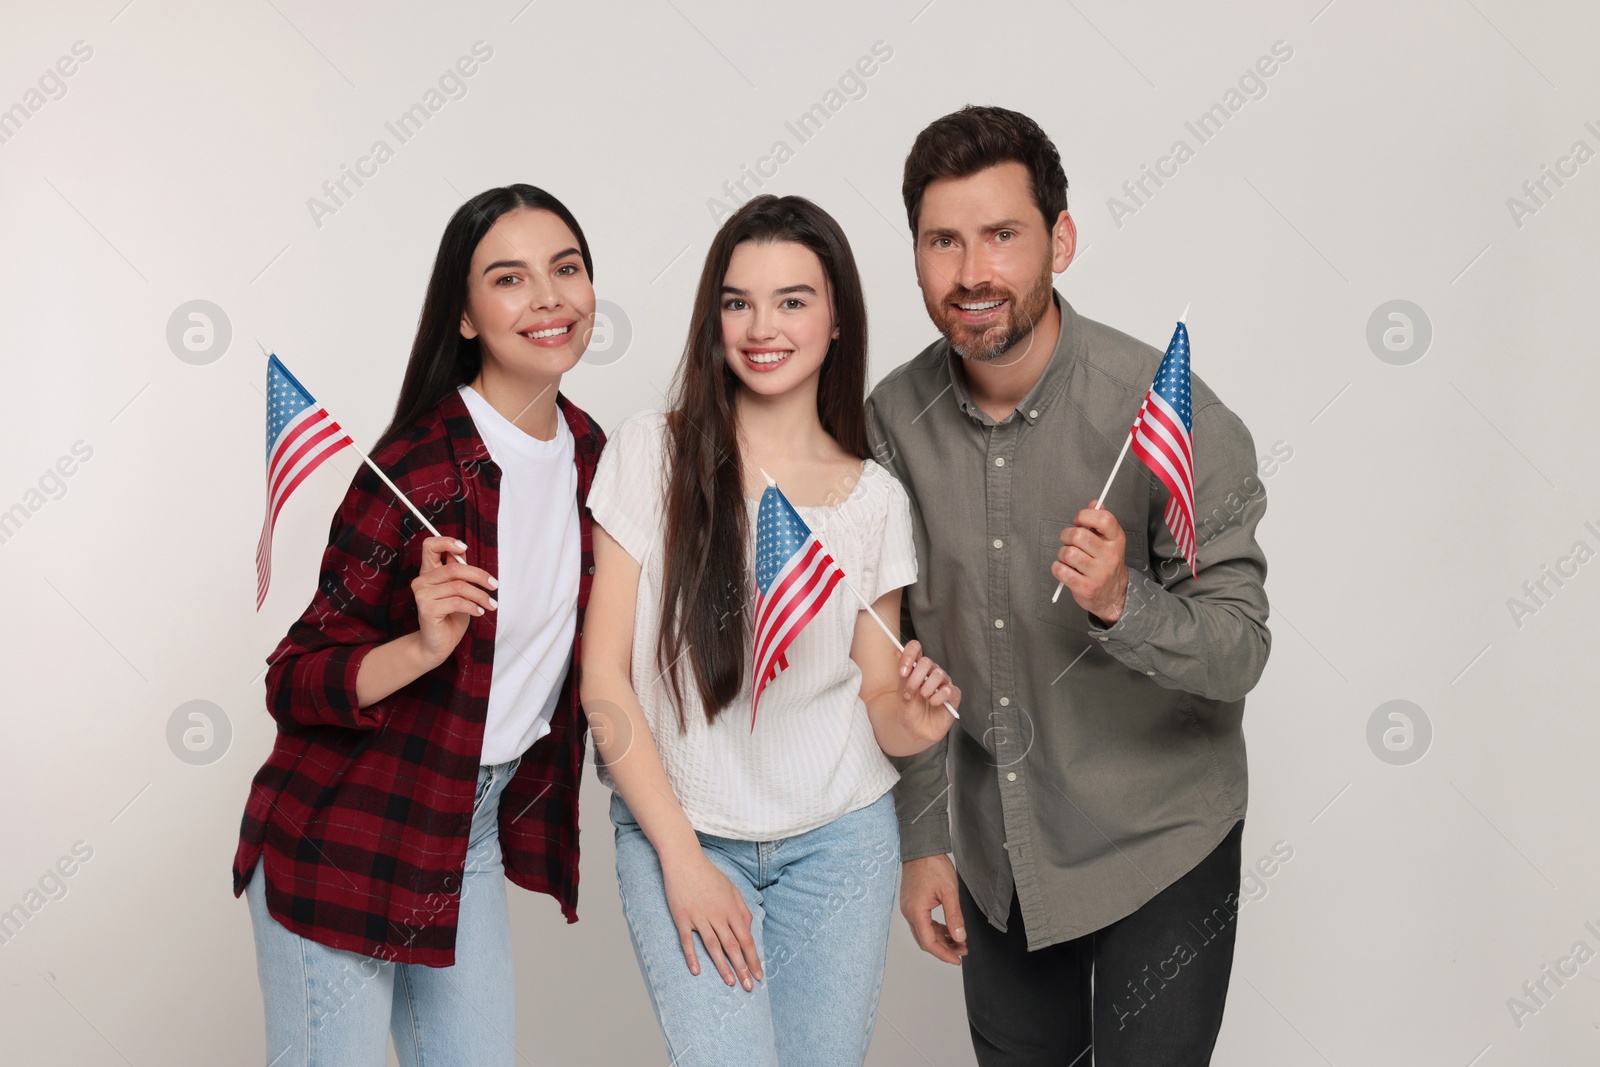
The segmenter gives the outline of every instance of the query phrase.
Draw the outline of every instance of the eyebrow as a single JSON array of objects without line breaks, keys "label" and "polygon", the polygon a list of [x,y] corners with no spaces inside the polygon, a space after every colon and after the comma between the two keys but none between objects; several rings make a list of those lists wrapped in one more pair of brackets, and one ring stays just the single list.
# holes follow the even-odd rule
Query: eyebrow
[{"label": "eyebrow", "polygon": [[[504,267],[524,269],[528,269],[528,263],[524,260],[500,260],[488,264],[482,272],[486,274],[493,270]],[[562,251],[550,257],[549,263],[553,264],[567,257],[581,254],[578,248],[574,247]]]},{"label": "eyebrow", "polygon": [[[981,233],[991,233],[999,230],[1008,229],[1017,230],[1026,228],[1026,223],[1019,219],[1005,219],[983,225],[978,228]],[[958,231],[951,228],[930,228],[922,231],[922,237],[959,237]]]},{"label": "eyebrow", "polygon": [[[782,296],[794,293],[801,293],[816,295],[817,291],[814,287],[808,284],[801,283],[780,288],[773,291],[773,296]],[[735,287],[724,285],[722,289],[723,294],[745,297],[749,295],[746,291]]]}]

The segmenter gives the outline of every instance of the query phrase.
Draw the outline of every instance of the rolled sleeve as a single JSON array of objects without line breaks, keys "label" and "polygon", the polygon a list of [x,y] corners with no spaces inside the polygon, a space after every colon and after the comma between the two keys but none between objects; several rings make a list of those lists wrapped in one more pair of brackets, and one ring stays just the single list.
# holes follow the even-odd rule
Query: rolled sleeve
[{"label": "rolled sleeve", "polygon": [[381,703],[364,709],[359,706],[356,684],[361,663],[378,643],[359,645],[339,645],[317,651],[290,655],[269,667],[268,688],[273,715],[281,722],[291,722],[301,725],[337,725],[355,729],[374,729],[382,724]]},{"label": "rolled sleeve", "polygon": [[939,742],[918,755],[891,759],[902,775],[894,790],[900,834],[901,861],[906,862],[932,855],[942,855],[951,852],[951,837],[948,806],[949,790],[947,759],[949,739],[948,735]]}]

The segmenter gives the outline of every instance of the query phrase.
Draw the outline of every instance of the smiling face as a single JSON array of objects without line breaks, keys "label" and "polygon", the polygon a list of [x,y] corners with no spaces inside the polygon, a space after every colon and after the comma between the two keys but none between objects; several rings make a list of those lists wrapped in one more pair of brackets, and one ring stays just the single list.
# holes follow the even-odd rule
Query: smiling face
[{"label": "smiling face", "polygon": [[832,339],[838,335],[830,286],[818,256],[804,245],[790,241],[757,242],[745,241],[734,248],[721,288],[721,328],[725,361],[748,389],[767,397],[784,393],[818,376]]},{"label": "smiling face", "polygon": [[493,360],[513,374],[556,377],[571,369],[583,355],[593,329],[596,298],[574,234],[556,214],[541,209],[519,209],[500,216],[473,251],[460,330],[463,337],[478,338],[485,362]]},{"label": "smiling face", "polygon": [[940,179],[928,184],[921,201],[916,248],[917,277],[930,318],[960,356],[983,363],[998,360],[1030,333],[1050,307],[1053,273],[1065,270],[1072,256],[1076,233],[1069,215],[1062,212],[1053,229],[1046,224],[1033,197],[1028,170],[1019,162],[1004,162],[965,177]]}]

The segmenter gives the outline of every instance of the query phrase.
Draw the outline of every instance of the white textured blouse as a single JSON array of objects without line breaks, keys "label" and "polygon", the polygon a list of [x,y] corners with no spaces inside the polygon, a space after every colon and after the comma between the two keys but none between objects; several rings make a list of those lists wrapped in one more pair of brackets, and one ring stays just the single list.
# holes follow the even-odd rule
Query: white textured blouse
[{"label": "white textured blouse", "polygon": [[[842,582],[787,649],[788,667],[764,688],[754,729],[751,722],[751,669],[747,663],[739,695],[709,725],[689,671],[684,671],[686,730],[681,731],[668,682],[657,660],[665,530],[665,414],[647,411],[624,422],[609,437],[587,496],[593,519],[641,565],[632,647],[631,677],[671,785],[692,826],[700,832],[741,840],[770,840],[807,832],[875,801],[894,785],[899,775],[877,744],[861,694],[861,672],[850,655],[860,604]],[[867,601],[917,581],[909,496],[890,472],[870,459],[849,495],[837,505],[794,507]],[[746,605],[753,603],[757,501],[748,500]],[[601,782],[616,788],[597,753]],[[745,646],[752,640],[747,613]]]}]

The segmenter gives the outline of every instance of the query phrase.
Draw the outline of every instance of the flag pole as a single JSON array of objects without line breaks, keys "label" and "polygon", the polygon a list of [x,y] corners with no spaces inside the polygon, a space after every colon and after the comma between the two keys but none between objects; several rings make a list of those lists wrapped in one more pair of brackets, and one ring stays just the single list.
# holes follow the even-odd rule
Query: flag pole
[{"label": "flag pole", "polygon": [[[1135,418],[1116,461],[1101,493],[1093,505],[1094,510],[1100,509],[1114,479],[1120,468],[1131,443],[1134,432],[1142,417],[1143,407],[1141,403],[1140,413]],[[1058,581],[1058,585],[1051,599],[1051,603],[1056,603],[1064,587],[1064,583]],[[1186,324],[1187,314],[1193,302],[1187,305],[1177,321]]]},{"label": "flag pole", "polygon": [[[431,522],[354,441],[350,437],[348,444],[362,460],[411,512],[434,537],[444,536]],[[274,354],[258,341],[258,345],[269,359]],[[464,558],[458,554],[451,554],[457,562],[466,565]]]},{"label": "flag pole", "polygon": [[[841,569],[840,572],[842,580],[877,624],[893,643],[898,651],[903,652],[904,646],[895,633],[887,625],[872,605],[855,587]],[[765,470],[758,467],[769,486],[776,487],[777,483]],[[959,712],[947,701],[942,704],[956,719],[960,718]],[[812,530],[814,536],[817,531]]]}]

